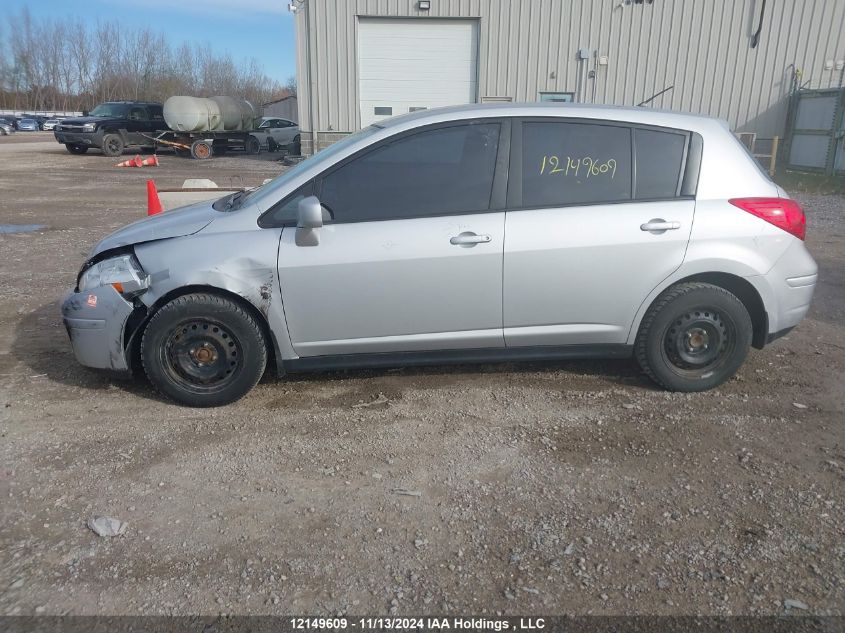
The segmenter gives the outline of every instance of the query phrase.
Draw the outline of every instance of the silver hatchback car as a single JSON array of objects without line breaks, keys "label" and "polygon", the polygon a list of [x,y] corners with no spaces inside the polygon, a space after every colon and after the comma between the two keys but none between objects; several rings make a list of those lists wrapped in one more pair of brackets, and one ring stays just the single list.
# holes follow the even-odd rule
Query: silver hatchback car
[{"label": "silver hatchback car", "polygon": [[634,357],[653,381],[670,390],[699,391],[717,386],[736,373],[751,346],[761,348],[796,325],[807,312],[817,279],[817,267],[804,245],[805,219],[802,209],[760,169],[721,120],[646,109],[544,104],[457,107],[424,111],[387,120],[346,138],[259,188],[136,222],[97,243],[61,309],[77,360],[85,366],[122,371],[144,370],[155,388],[177,402],[194,406],[220,406],[242,397],[258,382],[269,363],[280,374],[327,369],[509,360]]}]

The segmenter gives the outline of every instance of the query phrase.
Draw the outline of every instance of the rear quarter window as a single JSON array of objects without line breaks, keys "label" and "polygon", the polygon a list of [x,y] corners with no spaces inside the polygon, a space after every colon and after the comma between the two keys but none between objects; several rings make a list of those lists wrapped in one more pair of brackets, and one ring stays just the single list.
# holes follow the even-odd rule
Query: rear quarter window
[{"label": "rear quarter window", "polygon": [[652,199],[673,198],[678,195],[688,135],[682,133],[641,129],[635,129],[636,168],[636,199]]}]

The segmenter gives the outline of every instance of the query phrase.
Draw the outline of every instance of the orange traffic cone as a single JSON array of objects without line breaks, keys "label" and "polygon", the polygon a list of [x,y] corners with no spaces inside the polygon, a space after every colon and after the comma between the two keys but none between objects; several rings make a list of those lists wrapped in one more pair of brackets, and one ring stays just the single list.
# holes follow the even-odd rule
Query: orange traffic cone
[{"label": "orange traffic cone", "polygon": [[141,166],[159,166],[159,162],[156,154],[151,156],[151,157],[143,159],[141,162]]},{"label": "orange traffic cone", "polygon": [[137,155],[132,159],[130,159],[117,164],[117,167],[142,167],[142,161],[139,155]]},{"label": "orange traffic cone", "polygon": [[147,180],[148,216],[151,216],[162,212],[163,211],[156,187],[154,180],[150,179]]}]

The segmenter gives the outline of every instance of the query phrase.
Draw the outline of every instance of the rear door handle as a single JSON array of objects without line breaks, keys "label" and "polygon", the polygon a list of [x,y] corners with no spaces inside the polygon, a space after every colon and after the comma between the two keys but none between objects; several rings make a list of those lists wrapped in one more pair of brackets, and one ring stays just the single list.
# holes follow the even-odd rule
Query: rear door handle
[{"label": "rear door handle", "polygon": [[640,226],[640,230],[657,234],[661,234],[668,230],[676,230],[681,227],[681,223],[676,221],[667,221],[661,218],[656,218],[650,220]]},{"label": "rear door handle", "polygon": [[465,247],[471,247],[479,243],[489,243],[492,239],[490,235],[480,235],[473,232],[464,232],[456,236],[450,237],[450,244]]}]

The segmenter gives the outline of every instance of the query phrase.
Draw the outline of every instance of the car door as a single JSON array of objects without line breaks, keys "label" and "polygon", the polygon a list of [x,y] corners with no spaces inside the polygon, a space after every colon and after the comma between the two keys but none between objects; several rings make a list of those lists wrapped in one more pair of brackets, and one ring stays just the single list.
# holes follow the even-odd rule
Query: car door
[{"label": "car door", "polygon": [[295,136],[298,132],[298,130],[292,122],[282,119],[278,119],[274,121],[272,133],[274,139],[277,144],[282,146],[286,146],[292,143]]},{"label": "car door", "polygon": [[682,131],[628,126],[624,124],[597,121],[530,119],[515,125],[507,217],[503,283],[505,341],[508,347],[540,345],[607,344],[625,343],[637,309],[655,287],[682,264],[689,238],[695,209],[694,193],[682,177],[692,135]]},{"label": "car door", "polygon": [[[486,120],[426,128],[395,136],[332,168],[315,182],[314,189],[331,218],[317,231],[320,243],[315,246],[297,246],[295,225],[282,230],[279,254],[279,276],[286,320],[293,348],[301,356],[503,347],[501,282],[505,214],[500,210],[504,205],[507,145],[504,123]],[[308,192],[293,193],[294,200]]]}]

